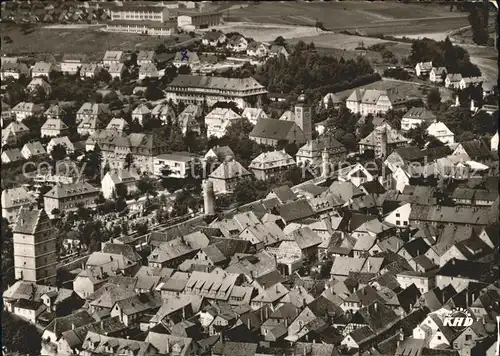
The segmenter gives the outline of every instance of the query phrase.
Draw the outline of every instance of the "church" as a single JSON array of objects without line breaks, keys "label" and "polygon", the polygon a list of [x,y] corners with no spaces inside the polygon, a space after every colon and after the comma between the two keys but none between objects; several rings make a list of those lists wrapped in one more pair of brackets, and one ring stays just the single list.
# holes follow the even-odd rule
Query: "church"
[{"label": "church", "polygon": [[298,98],[297,103],[294,108],[294,112],[289,111],[285,112],[279,120],[273,119],[259,119],[249,135],[249,138],[260,144],[264,144],[273,146],[277,146],[279,141],[285,141],[289,143],[294,143],[299,147],[312,140],[312,108],[305,95],[301,94]]}]

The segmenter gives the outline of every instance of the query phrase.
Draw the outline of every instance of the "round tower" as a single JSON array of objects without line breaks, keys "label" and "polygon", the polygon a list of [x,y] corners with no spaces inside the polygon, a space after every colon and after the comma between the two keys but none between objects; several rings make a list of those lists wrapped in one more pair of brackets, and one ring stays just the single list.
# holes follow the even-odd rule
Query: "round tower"
[{"label": "round tower", "polygon": [[207,179],[208,180],[204,180],[202,186],[203,190],[204,210],[204,214],[207,215],[213,215],[215,211],[215,197],[213,185],[213,182]]},{"label": "round tower", "polygon": [[322,177],[327,178],[330,173],[330,165],[329,154],[326,148],[327,147],[325,147],[322,153]]}]

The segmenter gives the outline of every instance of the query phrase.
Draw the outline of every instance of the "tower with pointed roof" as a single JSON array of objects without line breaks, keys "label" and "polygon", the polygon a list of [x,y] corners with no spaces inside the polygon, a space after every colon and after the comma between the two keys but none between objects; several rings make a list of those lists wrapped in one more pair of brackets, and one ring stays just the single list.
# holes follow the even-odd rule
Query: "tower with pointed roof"
[{"label": "tower with pointed roof", "polygon": [[55,285],[56,279],[56,266],[57,262],[56,247],[56,232],[44,209],[39,209],[21,208],[20,212],[13,230],[15,279],[18,279],[46,285]]},{"label": "tower with pointed roof", "polygon": [[312,107],[308,102],[307,98],[303,92],[298,98],[295,107],[295,121],[296,123],[304,133],[306,141],[308,142],[312,140]]}]

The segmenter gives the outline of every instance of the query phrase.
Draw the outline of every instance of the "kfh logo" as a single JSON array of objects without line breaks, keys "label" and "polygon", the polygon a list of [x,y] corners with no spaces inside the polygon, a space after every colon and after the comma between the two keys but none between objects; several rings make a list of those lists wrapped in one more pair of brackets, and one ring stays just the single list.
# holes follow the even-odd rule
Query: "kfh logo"
[{"label": "kfh logo", "polygon": [[446,316],[443,321],[444,326],[448,326],[452,328],[457,331],[461,331],[473,324],[474,320],[473,321],[472,315],[469,311],[463,308],[453,308],[450,315]]}]

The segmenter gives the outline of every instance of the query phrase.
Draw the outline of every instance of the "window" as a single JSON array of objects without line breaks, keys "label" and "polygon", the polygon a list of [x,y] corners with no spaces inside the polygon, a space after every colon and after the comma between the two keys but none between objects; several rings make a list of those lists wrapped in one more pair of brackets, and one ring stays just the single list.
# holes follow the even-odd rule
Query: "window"
[{"label": "window", "polygon": [[396,220],[396,225],[400,225],[400,220]]},{"label": "window", "polygon": [[400,217],[400,213],[396,213],[396,217]]},{"label": "window", "polygon": [[472,339],[472,335],[468,334],[469,335],[465,335],[465,340],[467,341],[471,341]]},{"label": "window", "polygon": [[438,335],[437,338],[439,340],[441,340],[441,335]]}]

